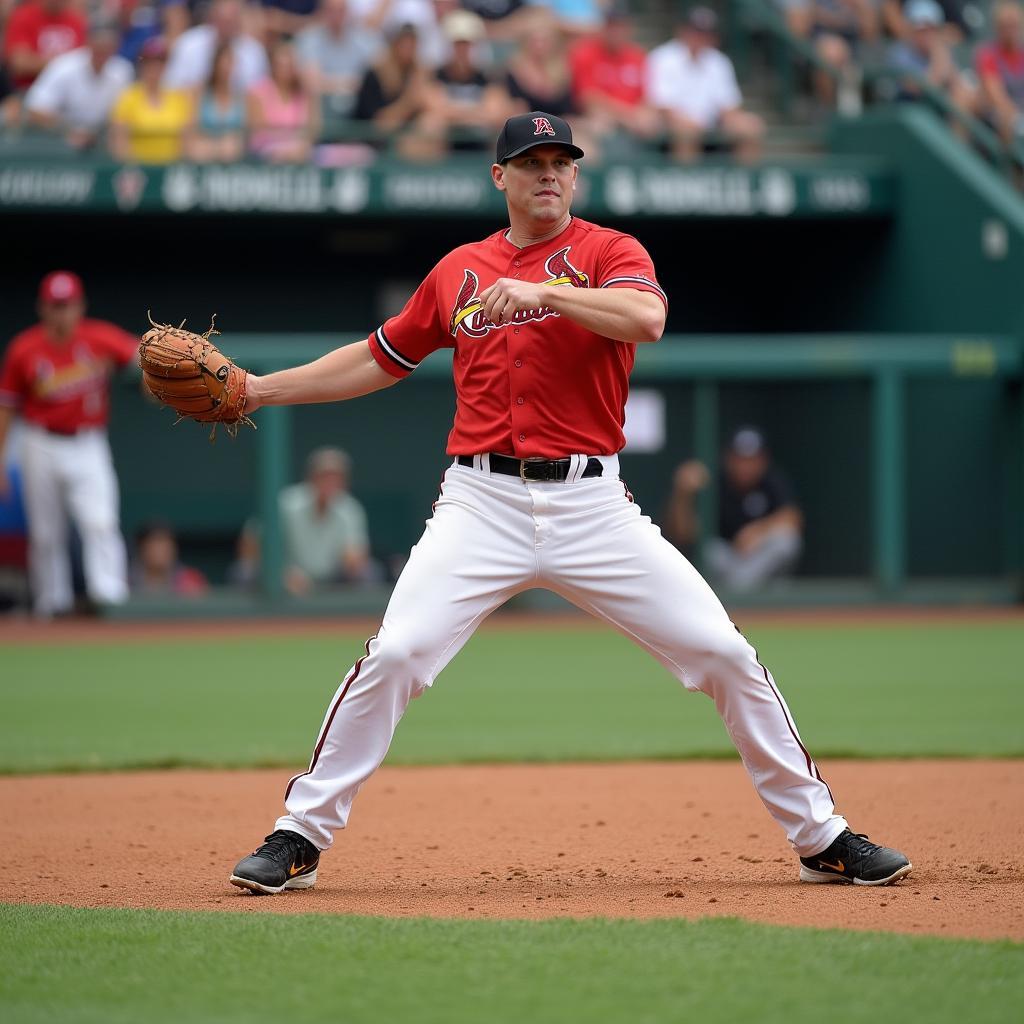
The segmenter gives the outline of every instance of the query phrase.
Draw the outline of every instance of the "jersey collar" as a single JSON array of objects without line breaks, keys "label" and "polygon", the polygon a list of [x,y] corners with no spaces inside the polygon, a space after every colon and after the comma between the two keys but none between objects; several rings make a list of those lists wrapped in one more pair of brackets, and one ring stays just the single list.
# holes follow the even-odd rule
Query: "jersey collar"
[{"label": "jersey collar", "polygon": [[539,246],[546,246],[564,238],[575,229],[577,222],[575,215],[570,215],[570,219],[562,231],[548,239],[530,244],[521,248],[513,244],[508,236],[511,229],[509,228],[501,232],[500,239],[503,246],[509,253],[516,254],[526,253]]}]

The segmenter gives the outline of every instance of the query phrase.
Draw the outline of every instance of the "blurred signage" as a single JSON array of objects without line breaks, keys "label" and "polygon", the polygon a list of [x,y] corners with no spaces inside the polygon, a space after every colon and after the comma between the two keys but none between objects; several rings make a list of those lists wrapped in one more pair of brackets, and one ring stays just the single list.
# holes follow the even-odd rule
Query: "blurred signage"
[{"label": "blurred signage", "polygon": [[[331,169],[309,166],[268,166],[244,164],[225,166],[178,165],[140,168],[100,164],[71,168],[59,165],[31,164],[0,167],[0,209],[69,210],[171,213],[283,214],[454,215],[502,215],[505,199],[492,185],[486,167],[461,161],[421,168],[383,162],[374,166]],[[773,166],[746,168],[733,166],[615,165],[583,172],[575,207],[594,217],[695,216],[731,217],[856,216],[888,213],[892,207],[892,175],[884,170],[846,169],[828,164],[795,167]]]}]

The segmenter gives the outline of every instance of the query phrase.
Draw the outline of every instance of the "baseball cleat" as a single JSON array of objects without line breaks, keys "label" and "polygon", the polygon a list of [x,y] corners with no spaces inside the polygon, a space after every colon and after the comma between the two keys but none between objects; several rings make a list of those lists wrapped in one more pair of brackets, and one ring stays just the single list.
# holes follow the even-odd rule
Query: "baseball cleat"
[{"label": "baseball cleat", "polygon": [[315,884],[320,851],[302,836],[288,830],[278,830],[267,836],[263,845],[238,863],[229,879],[232,884],[256,893],[277,894],[287,889],[307,889]]},{"label": "baseball cleat", "polygon": [[896,850],[871,843],[864,834],[856,834],[846,828],[828,848],[813,856],[800,858],[800,881],[814,883],[845,883],[864,886],[882,886],[890,884],[912,872],[912,865],[906,856]]}]

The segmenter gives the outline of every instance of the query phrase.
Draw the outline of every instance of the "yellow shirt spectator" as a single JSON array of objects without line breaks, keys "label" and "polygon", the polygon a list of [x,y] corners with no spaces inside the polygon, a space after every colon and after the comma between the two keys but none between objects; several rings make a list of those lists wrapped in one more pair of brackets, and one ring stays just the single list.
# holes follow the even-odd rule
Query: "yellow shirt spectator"
[{"label": "yellow shirt spectator", "polygon": [[165,164],[181,159],[182,135],[192,118],[192,98],[184,91],[159,88],[156,93],[150,92],[142,82],[137,82],[124,90],[117,100],[111,118],[115,136],[119,137],[120,144],[114,147],[116,156],[121,160],[150,164]]}]

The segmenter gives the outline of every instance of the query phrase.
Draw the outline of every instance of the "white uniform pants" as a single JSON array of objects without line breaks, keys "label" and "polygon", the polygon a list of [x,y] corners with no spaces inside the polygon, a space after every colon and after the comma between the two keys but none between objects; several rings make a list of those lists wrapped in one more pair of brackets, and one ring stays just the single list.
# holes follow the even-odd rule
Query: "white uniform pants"
[{"label": "white uniform pants", "polygon": [[772,678],[705,581],[638,508],[617,476],[617,458],[605,458],[605,476],[563,483],[531,483],[487,472],[485,455],[482,469],[454,466],[447,470],[434,512],[397,583],[378,633],[366,643],[366,654],[348,672],[327,711],[308,771],[289,781],[285,814],[275,826],[300,833],[321,850],[331,846],[334,831],[345,826],[355,794],[383,759],[408,702],[430,685],[481,623],[495,609],[516,593],[536,587],[548,588],[627,635],[664,665],[686,688],[712,697],[761,798],[800,856],[821,852],[847,825],[835,812],[832,797],[801,741],[787,707]]},{"label": "white uniform pants", "polygon": [[28,423],[23,435],[22,458],[25,500],[29,534],[29,566],[36,614],[47,616],[72,609],[73,596],[68,537],[68,514],[72,517],[82,540],[84,578],[89,598],[101,604],[122,603],[128,595],[125,545],[119,529],[119,500],[118,487],[106,433],[99,429],[82,431],[69,437],[51,434]]}]

